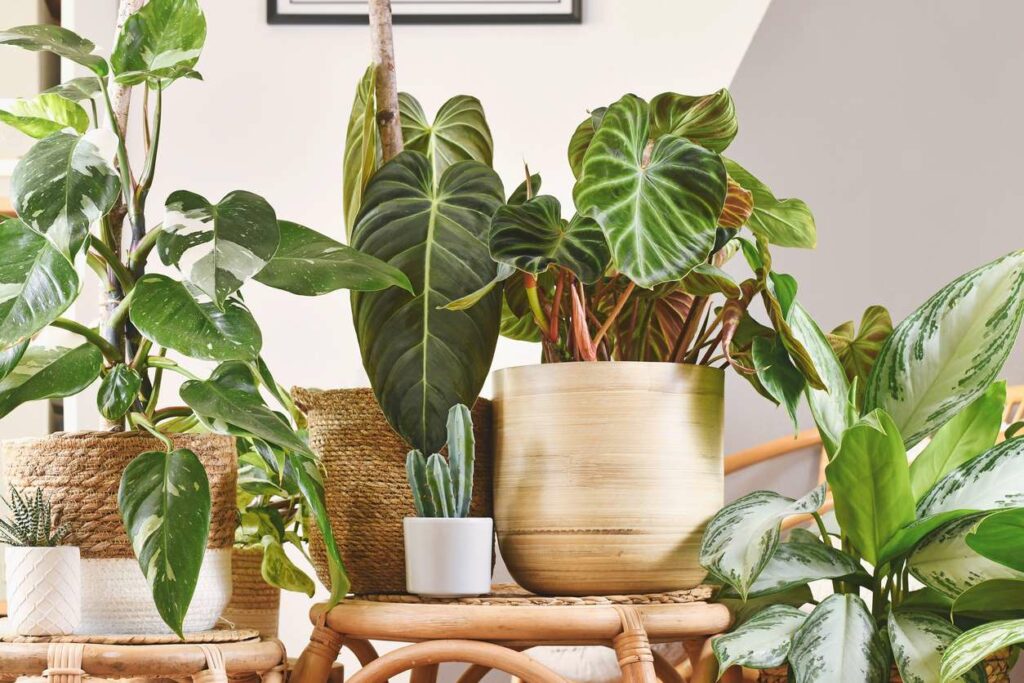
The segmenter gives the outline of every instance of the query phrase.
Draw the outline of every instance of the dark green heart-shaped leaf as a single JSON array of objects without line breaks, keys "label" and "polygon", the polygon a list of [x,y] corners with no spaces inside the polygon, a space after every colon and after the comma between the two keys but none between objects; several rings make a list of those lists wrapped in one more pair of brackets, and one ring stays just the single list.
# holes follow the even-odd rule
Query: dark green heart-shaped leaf
[{"label": "dark green heart-shaped leaf", "polygon": [[538,196],[542,184],[542,180],[540,174],[532,174],[518,186],[508,198],[507,204],[513,206],[522,204],[531,198]]},{"label": "dark green heart-shaped leaf", "polygon": [[0,349],[4,349],[30,337],[54,320],[72,304],[78,292],[78,276],[70,261],[60,253],[44,238],[16,218],[0,222]]},{"label": "dark green heart-shaped leaf", "polygon": [[88,235],[90,227],[111,209],[120,189],[119,177],[110,162],[114,147],[113,134],[107,130],[93,130],[83,136],[63,132],[52,135],[36,143],[17,164],[11,178],[11,191],[16,212],[29,227],[46,236],[62,254],[73,258],[80,251]]},{"label": "dark green heart-shaped leaf", "polygon": [[739,132],[734,103],[728,90],[723,88],[709,95],[697,96],[684,95],[670,92],[658,95],[650,102],[651,138],[657,138],[667,134],[684,137],[706,148],[719,153],[725,150]]},{"label": "dark green heart-shaped leaf", "polygon": [[609,108],[585,155],[582,173],[572,192],[579,214],[592,217],[604,231],[616,269],[641,287],[650,288],[662,282],[679,280],[697,265],[706,261],[714,245],[718,218],[723,208],[727,185],[725,168],[718,155],[680,137],[663,136],[649,146],[648,108],[644,100],[628,94]]},{"label": "dark green heart-shaped leaf", "polygon": [[569,269],[587,284],[595,282],[603,275],[610,257],[603,232],[594,220],[577,215],[570,222],[562,218],[560,204],[557,199],[549,195],[542,195],[516,206],[501,206],[491,221],[489,237],[490,254],[494,259],[535,275],[555,265]]},{"label": "dark green heart-shaped leaf", "polygon": [[872,367],[883,345],[894,328],[888,311],[883,306],[871,306],[863,313],[859,331],[855,330],[853,321],[846,322],[834,329],[827,337],[851,384],[856,378],[858,390],[858,403],[861,399]]},{"label": "dark green heart-shaped leaf", "polygon": [[362,210],[353,235],[353,246],[402,270],[413,283],[414,297],[396,287],[376,293],[353,293],[353,312],[364,366],[388,422],[408,441],[423,452],[437,452],[445,442],[445,422],[448,409],[457,402],[472,406],[487,376],[497,339],[501,304],[500,290],[494,290],[469,309],[454,312],[440,308],[485,286],[497,271],[485,242],[491,218],[505,195],[495,172],[479,162],[458,162],[437,179],[428,159],[417,151],[405,151],[380,169],[367,186]]},{"label": "dark green heart-shaped leaf", "polygon": [[245,191],[233,191],[215,205],[199,195],[188,191],[176,191],[167,198],[163,230],[158,239],[157,247],[163,264],[175,266],[184,273],[188,281],[212,299],[219,307],[251,277],[260,272],[274,256],[280,241],[280,233],[274,209],[261,196]]},{"label": "dark green heart-shaped leaf", "polygon": [[195,590],[207,546],[210,526],[211,504],[209,481],[200,459],[191,450],[179,449],[171,452],[145,452],[134,459],[123,472],[118,497],[118,505],[124,527],[132,543],[134,552],[150,587],[156,607],[164,621],[179,637]]},{"label": "dark green heart-shaped leaf", "polygon": [[86,76],[72,79],[52,87],[43,92],[46,94],[51,93],[56,94],[66,99],[76,102],[90,100],[99,95],[101,91],[101,87],[99,79],[93,76]]},{"label": "dark green heart-shaped leaf", "polygon": [[85,66],[102,78],[108,74],[108,66],[106,60],[93,53],[96,45],[67,29],[52,25],[29,25],[0,30],[0,44],[14,45],[33,51],[47,51]]},{"label": "dark green heart-shaped leaf", "polygon": [[[942,654],[962,632],[946,618],[923,611],[901,609],[889,612],[887,627],[895,662],[905,683],[927,683],[938,681]],[[976,668],[967,675],[956,679],[956,683],[985,683],[984,669]]]},{"label": "dark green heart-shaped leaf", "polygon": [[491,166],[493,159],[493,143],[481,103],[476,98],[462,95],[451,98],[441,106],[433,123],[428,120],[424,111],[417,100],[407,93],[401,93],[399,99],[401,123],[405,149],[419,152],[431,160],[434,177],[439,179],[447,168],[460,161],[473,160]]},{"label": "dark green heart-shaped leaf", "polygon": [[23,403],[39,400],[64,397],[76,394],[88,387],[100,374],[103,361],[102,355],[95,345],[87,343],[73,349],[30,347],[24,351],[17,364],[0,382],[0,417],[4,416]]},{"label": "dark green heart-shaped leaf", "polygon": [[258,326],[246,307],[236,299],[229,300],[221,310],[211,302],[198,302],[183,284],[163,275],[149,274],[140,278],[133,291],[130,314],[133,323],[143,335],[157,344],[176,350],[192,358],[211,360],[254,360],[261,350],[262,338]]},{"label": "dark green heart-shaped leaf", "polygon": [[991,514],[982,520],[966,538],[967,544],[978,553],[994,561],[1024,573],[1024,508],[1014,508]]},{"label": "dark green heart-shaped leaf", "polygon": [[302,593],[311,599],[315,592],[315,585],[310,577],[295,565],[287,555],[280,541],[272,536],[267,535],[262,538],[263,558],[261,566],[261,574],[266,584],[285,590]]},{"label": "dark green heart-shaped leaf", "polygon": [[136,398],[142,383],[142,377],[132,368],[124,364],[118,364],[112,368],[102,380],[97,397],[97,404],[100,414],[107,419],[114,421],[121,419],[130,409]]},{"label": "dark green heart-shaped leaf", "polygon": [[280,245],[270,261],[254,278],[263,284],[303,296],[316,296],[344,288],[359,291],[374,291],[396,286],[412,293],[412,288],[406,275],[396,268],[306,227],[287,221],[279,221]]},{"label": "dark green heart-shaped leaf", "polygon": [[805,620],[793,637],[789,657],[790,666],[796,683],[879,683],[887,679],[889,671],[888,654],[882,637],[870,612],[859,596],[848,594],[834,594],[823,600]]},{"label": "dark green heart-shaped leaf", "polygon": [[742,293],[738,283],[726,272],[711,264],[704,263],[698,265],[681,280],[680,286],[686,293],[698,296],[709,296],[717,294],[724,294],[727,298],[738,299]]},{"label": "dark green heart-shaped leaf", "polygon": [[584,156],[591,143],[602,118],[607,109],[602,107],[597,109],[583,121],[579,125],[574,132],[569,142],[568,155],[569,164],[575,178],[579,178],[582,172]]},{"label": "dark green heart-shaped leaf", "polygon": [[785,247],[814,248],[817,242],[815,221],[812,214],[806,203],[798,199],[777,199],[768,187],[736,162],[730,159],[724,159],[729,176],[753,195],[753,211],[747,222],[752,232],[762,237],[772,244]]},{"label": "dark green heart-shaped leaf", "polygon": [[34,138],[41,139],[70,127],[80,134],[88,129],[90,122],[88,114],[79,104],[56,94],[43,93],[29,100],[16,100],[7,111],[0,110],[0,121],[5,123]]},{"label": "dark green heart-shaped leaf", "polygon": [[381,155],[379,148],[378,131],[375,118],[375,82],[376,66],[372,63],[366,70],[357,87],[349,119],[345,144],[343,174],[343,206],[345,219],[346,235],[350,238],[362,201],[362,196],[367,183],[379,165]]},{"label": "dark green heart-shaped leaf", "polygon": [[119,83],[133,85],[149,80],[159,81],[162,88],[178,78],[190,75],[200,56],[206,37],[206,20],[197,0],[150,0],[134,14],[128,17],[124,24],[111,57],[111,65]]}]

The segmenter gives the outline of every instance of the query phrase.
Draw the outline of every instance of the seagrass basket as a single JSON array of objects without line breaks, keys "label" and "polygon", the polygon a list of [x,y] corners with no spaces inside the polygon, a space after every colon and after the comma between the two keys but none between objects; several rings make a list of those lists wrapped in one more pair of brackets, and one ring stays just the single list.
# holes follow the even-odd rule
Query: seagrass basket
[{"label": "seagrass basket", "polygon": [[266,583],[261,572],[263,553],[262,548],[243,548],[235,547],[232,551],[232,597],[223,614],[223,619],[229,623],[233,629],[258,631],[263,639],[277,639],[279,628],[281,590]]},{"label": "seagrass basket", "polygon": [[[985,669],[988,683],[1010,683],[1009,662],[1009,650],[1004,650],[997,653],[985,661]],[[788,683],[788,667],[784,666],[771,669],[761,670],[759,677],[759,683]],[[890,673],[890,683],[904,683],[894,664]]]},{"label": "seagrass basket", "polygon": [[[326,471],[326,504],[341,554],[355,594],[405,592],[405,566],[403,532],[403,518],[416,515],[406,478],[405,457],[410,447],[390,428],[370,388],[333,390],[325,391],[293,388],[292,394],[299,408],[307,415],[310,445],[321,459]],[[481,398],[472,409],[476,447],[476,458],[471,516],[492,517],[491,403]],[[325,585],[330,585],[325,548],[316,526],[310,529],[310,549],[318,576]]]}]

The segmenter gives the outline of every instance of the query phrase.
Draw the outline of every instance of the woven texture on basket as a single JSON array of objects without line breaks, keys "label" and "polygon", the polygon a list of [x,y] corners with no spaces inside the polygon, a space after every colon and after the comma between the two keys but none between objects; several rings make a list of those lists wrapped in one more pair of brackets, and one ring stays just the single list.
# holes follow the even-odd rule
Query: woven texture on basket
[{"label": "woven texture on basket", "polygon": [[[405,589],[403,517],[416,515],[406,479],[405,457],[410,447],[390,428],[370,389],[349,389],[325,391],[293,388],[292,393],[297,405],[307,414],[310,444],[326,468],[326,503],[335,536],[355,594],[401,592]],[[476,456],[471,516],[492,517],[492,468],[491,403],[481,398],[472,409],[476,447]],[[319,577],[325,585],[330,585],[325,549],[315,526],[311,531],[311,554]]]},{"label": "woven texture on basket", "polygon": [[[79,432],[53,434],[44,438],[3,442],[3,457],[8,483],[20,489],[41,487],[52,503],[55,517],[71,527],[65,544],[80,546],[82,558],[134,558],[130,542],[124,530],[117,507],[118,491],[123,471],[135,457],[146,451],[163,450],[162,444],[151,436],[133,432]],[[212,508],[211,527],[208,548],[231,548],[234,539],[237,460],[234,441],[231,437],[208,434],[184,434],[171,437],[175,447],[191,449],[199,457],[206,469],[210,481]]]},{"label": "woven texture on basket", "polygon": [[222,616],[233,628],[257,630],[263,639],[276,639],[278,635],[280,611],[281,590],[264,582],[261,571],[263,556],[263,548],[235,548],[232,552],[232,597]]},{"label": "woven texture on basket", "polygon": [[[1001,650],[984,661],[987,683],[1010,683],[1009,660],[1009,650]],[[759,675],[759,683],[788,683],[788,666],[762,670]],[[904,683],[894,664],[890,673],[890,683]]]}]

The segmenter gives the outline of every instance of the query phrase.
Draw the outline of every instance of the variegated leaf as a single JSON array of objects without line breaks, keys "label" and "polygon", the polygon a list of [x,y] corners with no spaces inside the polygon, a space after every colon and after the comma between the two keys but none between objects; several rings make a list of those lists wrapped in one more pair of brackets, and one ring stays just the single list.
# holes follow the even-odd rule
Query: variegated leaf
[{"label": "variegated leaf", "polygon": [[733,100],[728,90],[723,88],[709,95],[693,96],[669,92],[658,95],[650,101],[650,119],[651,137],[655,139],[664,135],[672,135],[686,138],[708,149],[719,153],[725,150],[738,133],[738,124]]},{"label": "variegated leaf", "polygon": [[372,63],[366,70],[357,87],[350,114],[346,136],[343,167],[343,206],[346,230],[346,235],[350,238],[362,201],[363,192],[368,181],[379,165],[380,159],[378,132],[375,117],[375,99],[376,66]]},{"label": "variegated leaf", "polygon": [[937,483],[917,504],[917,517],[922,518],[942,512],[957,510],[991,510],[1024,506],[1024,439],[1012,439],[996,445],[980,455],[958,466]]},{"label": "variegated leaf", "polygon": [[887,310],[881,306],[871,306],[863,313],[859,331],[855,331],[854,324],[850,321],[839,326],[827,335],[828,340],[845,371],[848,381],[853,383],[856,378],[858,384],[858,402],[862,397],[870,371],[885,341],[891,333],[893,328],[891,318]]},{"label": "variegated leaf", "polygon": [[85,109],[75,102],[56,94],[43,93],[29,100],[16,100],[7,111],[0,110],[0,121],[5,123],[32,137],[40,139],[69,128],[80,134],[85,133],[90,123],[89,117]]},{"label": "variegated leaf", "polygon": [[72,349],[58,348],[29,347],[20,356],[17,363],[0,381],[0,418],[5,416],[18,406],[28,402],[74,395],[88,387],[99,376],[103,362],[103,358],[97,347],[89,342]]},{"label": "variegated leaf", "polygon": [[825,486],[821,485],[797,501],[769,491],[757,491],[747,495],[726,506],[714,516],[708,525],[702,538],[699,560],[701,565],[715,576],[735,588],[742,598],[746,598],[753,584],[770,560],[778,544],[781,522],[789,516],[817,511],[823,505],[825,498]]},{"label": "variegated leaf", "polygon": [[860,596],[848,594],[833,594],[821,602],[807,618],[793,637],[789,660],[796,683],[882,683],[888,680],[889,666],[887,651],[872,616]]},{"label": "variegated leaf", "polygon": [[[749,589],[748,597],[758,597],[779,593],[813,581],[843,577],[863,573],[863,569],[854,558],[838,550],[827,546],[816,539],[814,543],[800,542],[789,542],[778,545],[771,558]],[[723,594],[728,596],[733,592],[727,588]]]},{"label": "variegated leaf", "polygon": [[783,604],[795,607],[801,607],[814,601],[814,597],[808,585],[800,585],[782,592],[760,597],[752,597],[746,600],[735,597],[730,597],[720,594],[715,597],[715,602],[726,606],[733,617],[733,628],[737,628],[770,606]]},{"label": "variegated leaf", "polygon": [[474,160],[491,167],[493,160],[493,142],[481,103],[474,97],[462,95],[451,98],[441,106],[434,121],[430,122],[419,102],[409,93],[400,93],[399,99],[401,123],[405,149],[419,152],[430,159],[435,179],[440,179],[447,168],[460,161]]},{"label": "variegated leaf", "polygon": [[947,649],[943,655],[940,670],[940,683],[951,683],[975,668],[989,656],[1008,647],[1024,642],[1024,619],[997,621],[979,626],[960,635]]},{"label": "variegated leaf", "polygon": [[197,0],[150,0],[126,19],[111,56],[111,66],[118,82],[127,85],[139,84],[145,81],[158,81],[165,88],[171,80],[183,77],[195,77],[193,69],[199,58],[205,41],[207,28],[205,17]]},{"label": "variegated leaf", "polygon": [[944,287],[901,323],[896,328],[882,349],[871,373],[865,395],[865,411],[882,408],[894,418],[909,447],[926,438],[988,388],[1002,367],[1015,342],[1024,312],[1024,253],[1016,251],[962,275]]},{"label": "variegated leaf", "polygon": [[87,76],[72,79],[47,89],[43,94],[56,94],[66,99],[76,102],[91,100],[101,93],[101,88],[99,79],[94,76]]},{"label": "variegated leaf", "polygon": [[[943,653],[962,632],[947,619],[928,612],[909,610],[897,610],[888,613],[888,634],[894,658],[904,683],[935,683],[939,678],[939,671]],[[985,683],[986,679],[983,669],[976,667],[951,680],[957,683]]]},{"label": "variegated leaf", "polygon": [[110,69],[105,59],[93,53],[96,47],[94,43],[63,27],[52,25],[26,25],[0,31],[0,45],[12,45],[33,51],[46,51],[75,62],[88,68],[99,77],[106,77]]},{"label": "variegated leaf", "polygon": [[736,630],[713,639],[712,647],[719,664],[720,671],[724,671],[730,667],[736,665],[754,669],[762,669],[774,667],[784,664],[789,653],[792,637],[808,616],[799,609],[786,605],[775,605],[767,608],[751,618]]},{"label": "variegated leaf", "polygon": [[723,208],[718,220],[719,227],[724,228],[738,229],[747,223],[753,211],[754,206],[752,193],[744,188],[732,178],[728,177],[727,193]]},{"label": "variegated leaf", "polygon": [[747,223],[752,232],[772,244],[785,247],[814,248],[817,242],[816,229],[814,218],[808,206],[801,199],[778,199],[768,187],[747,170],[731,159],[724,159],[729,176],[753,195],[753,210]]}]

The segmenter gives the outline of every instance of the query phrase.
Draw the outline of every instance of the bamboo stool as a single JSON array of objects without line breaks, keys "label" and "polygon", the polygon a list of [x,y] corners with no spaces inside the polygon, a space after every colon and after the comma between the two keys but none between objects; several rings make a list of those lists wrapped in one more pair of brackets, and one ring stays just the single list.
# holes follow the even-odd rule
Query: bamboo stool
[{"label": "bamboo stool", "polygon": [[0,681],[13,681],[21,677],[44,677],[52,683],[82,683],[83,679],[126,679],[172,681],[176,683],[230,683],[284,683],[286,658],[282,644],[275,640],[260,640],[258,632],[247,630],[216,630],[203,633],[187,634],[184,642],[173,635],[119,636],[64,636],[48,638],[0,634]]},{"label": "bamboo stool", "polygon": [[[709,637],[725,632],[732,620],[727,607],[704,602],[712,593],[708,587],[663,594],[591,597],[539,597],[512,586],[496,586],[491,595],[476,598],[431,599],[408,595],[370,595],[353,597],[327,612],[315,606],[310,614],[315,626],[310,643],[293,668],[290,683],[324,683],[342,647],[350,648],[363,666],[347,683],[382,683],[402,672],[412,670],[411,683],[435,683],[439,663],[458,662],[470,664],[458,683],[476,683],[494,668],[531,683],[567,683],[562,677],[521,651],[531,647],[547,645],[609,645],[616,651],[625,683],[684,683],[684,677],[649,647],[654,643],[687,641],[687,651],[691,653],[692,681],[707,675]],[[379,657],[370,640],[414,643]]]}]

